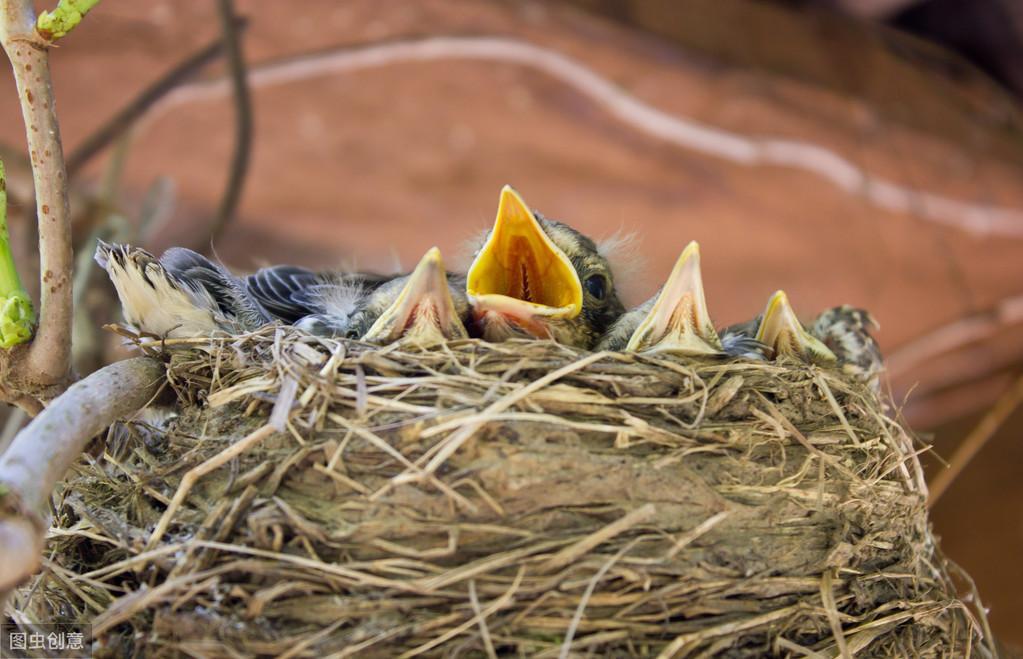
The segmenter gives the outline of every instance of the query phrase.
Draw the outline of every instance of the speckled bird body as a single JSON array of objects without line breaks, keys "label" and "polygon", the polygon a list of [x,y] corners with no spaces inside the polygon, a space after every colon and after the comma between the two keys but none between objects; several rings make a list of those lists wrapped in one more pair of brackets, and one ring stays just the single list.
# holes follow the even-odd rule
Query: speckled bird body
[{"label": "speckled bird body", "polygon": [[881,327],[868,311],[847,305],[826,309],[810,323],[808,331],[830,349],[836,356],[843,370],[869,383],[876,388],[879,387],[879,379],[884,370],[883,358],[878,344],[870,333],[871,329],[877,330]]}]

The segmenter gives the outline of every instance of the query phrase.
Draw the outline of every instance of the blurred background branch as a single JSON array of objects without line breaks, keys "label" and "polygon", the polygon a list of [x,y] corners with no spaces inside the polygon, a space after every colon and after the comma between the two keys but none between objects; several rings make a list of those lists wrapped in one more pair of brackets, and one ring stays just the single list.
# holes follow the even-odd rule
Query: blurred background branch
[{"label": "blurred background branch", "polygon": [[235,143],[225,190],[211,227],[209,240],[211,244],[221,235],[234,215],[240,199],[249,165],[252,138],[253,124],[251,96],[248,85],[248,75],[232,0],[217,0],[218,7],[229,69],[235,109]]},{"label": "blurred background branch", "polygon": [[978,453],[991,439],[1023,401],[1023,376],[1019,376],[1012,384],[983,416],[977,425],[958,446],[949,460],[948,468],[937,473],[929,485],[928,506],[933,507],[952,484]]},{"label": "blurred background branch", "polygon": [[235,17],[230,23],[224,23],[230,26],[224,33],[182,60],[149,85],[91,134],[84,139],[71,150],[67,159],[68,175],[73,178],[85,164],[136,123],[151,107],[172,90],[198,74],[208,65],[219,57],[224,51],[229,33],[233,40],[237,41],[237,35],[246,28],[244,19]]}]

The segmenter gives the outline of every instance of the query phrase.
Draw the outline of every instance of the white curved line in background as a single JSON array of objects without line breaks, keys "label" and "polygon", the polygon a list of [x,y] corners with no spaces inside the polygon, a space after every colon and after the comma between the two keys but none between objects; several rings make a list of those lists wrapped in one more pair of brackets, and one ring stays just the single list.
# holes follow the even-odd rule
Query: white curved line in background
[{"label": "white curved line in background", "polygon": [[[795,168],[823,178],[845,192],[863,198],[881,209],[907,214],[981,236],[995,235],[1023,239],[1023,210],[961,201],[928,192],[917,191],[868,173],[840,155],[824,147],[803,141],[741,135],[667,113],[645,103],[589,68],[553,50],[526,42],[498,37],[434,37],[421,40],[389,42],[308,55],[286,61],[257,64],[250,73],[250,84],[255,88],[275,86],[327,75],[388,66],[399,62],[471,59],[510,62],[538,69],[566,83],[638,131],[680,147],[749,166],[774,165]],[[152,110],[150,120],[176,106],[200,100],[229,97],[232,90],[226,77],[191,83],[176,89]]]}]

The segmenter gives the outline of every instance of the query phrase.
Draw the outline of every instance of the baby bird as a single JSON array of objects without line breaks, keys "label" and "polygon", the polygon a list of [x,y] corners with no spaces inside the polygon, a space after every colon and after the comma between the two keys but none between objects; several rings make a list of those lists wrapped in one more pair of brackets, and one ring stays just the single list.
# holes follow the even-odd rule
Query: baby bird
[{"label": "baby bird", "polygon": [[390,281],[393,277],[369,273],[345,272],[318,272],[298,266],[278,265],[261,269],[244,280],[246,289],[255,300],[274,317],[288,324],[295,324],[314,334],[325,336],[345,336],[350,318],[358,309],[369,292]]},{"label": "baby bird", "polygon": [[454,283],[449,283],[440,250],[433,246],[421,259],[411,274],[395,278],[379,286],[366,296],[364,303],[351,317],[347,334],[371,343],[384,344],[399,341],[426,348],[451,340],[468,338],[466,323],[469,319],[469,304],[464,292],[464,279],[454,276]]},{"label": "baby bird", "polygon": [[876,390],[883,370],[883,362],[878,345],[868,332],[869,327],[877,328],[877,324],[867,311],[846,305],[826,310],[814,319],[807,329],[798,319],[784,291],[779,290],[771,296],[763,314],[752,321],[727,328],[724,333],[752,337],[766,348],[765,356],[774,359],[786,356],[823,366],[840,366],[842,370],[868,383]]},{"label": "baby bird", "polygon": [[809,332],[817,338],[835,354],[844,371],[866,382],[877,392],[880,388],[880,378],[885,369],[879,346],[870,333],[870,329],[879,330],[881,325],[866,310],[845,305],[825,310],[811,322]]},{"label": "baby bird", "polygon": [[250,331],[270,322],[270,316],[247,292],[242,282],[231,274],[227,269],[186,248],[171,248],[159,259],[145,250],[127,245],[110,244],[100,241],[94,258],[108,273],[120,299],[125,320],[142,331],[166,338],[192,338]]},{"label": "baby bird", "polygon": [[305,303],[304,295],[311,288],[324,282],[325,276],[306,268],[289,265],[277,265],[263,268],[245,278],[244,283],[249,294],[260,303],[263,308],[276,318],[288,323],[293,323],[310,313],[309,307]]},{"label": "baby bird", "polygon": [[638,307],[624,314],[599,341],[597,349],[614,351],[660,353],[695,356],[733,356],[756,350],[759,344],[747,337],[730,336],[727,345],[719,336],[714,327],[708,311],[702,280],[699,244],[693,241],[683,250],[666,282],[657,294]]},{"label": "baby bird", "polygon": [[[311,275],[300,273],[292,278],[288,273],[262,273],[257,286],[264,297],[272,297],[274,311],[287,319],[304,313],[293,321],[296,326],[318,336],[354,338],[379,345],[401,340],[424,347],[429,347],[448,340],[468,337],[465,324],[469,317],[469,306],[463,291],[464,282],[457,277],[454,284],[449,283],[440,251],[435,246],[424,255],[411,274],[387,278],[361,274]],[[269,283],[272,278],[279,278],[277,282]]]},{"label": "baby bird", "polygon": [[625,310],[615,291],[614,277],[609,263],[592,240],[562,223],[545,218],[528,207],[520,195],[508,185],[501,192],[496,221],[481,249],[477,252],[466,276],[466,294],[472,309],[472,315],[485,340],[497,342],[516,337],[546,339],[588,349]]},{"label": "baby bird", "polygon": [[771,296],[757,326],[755,338],[765,346],[773,359],[785,356],[793,357],[807,362],[822,365],[834,365],[838,360],[835,354],[823,343],[802,325],[792,307],[785,292],[780,290]]}]

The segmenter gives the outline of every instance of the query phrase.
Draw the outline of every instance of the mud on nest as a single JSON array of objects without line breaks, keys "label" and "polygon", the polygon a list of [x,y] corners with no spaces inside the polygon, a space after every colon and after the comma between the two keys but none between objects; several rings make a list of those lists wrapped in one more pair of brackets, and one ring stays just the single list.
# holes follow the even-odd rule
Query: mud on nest
[{"label": "mud on nest", "polygon": [[991,656],[983,613],[960,600],[928,527],[923,476],[911,438],[868,389],[833,372],[798,364],[692,361],[579,351],[543,342],[482,343],[468,339],[426,353],[319,339],[291,329],[270,328],[242,338],[139,344],[166,359],[178,416],[155,426],[139,421],[116,428],[81,462],[56,502],[48,569],[18,594],[16,619],[92,622],[98,655],[307,656],[766,656]]}]

